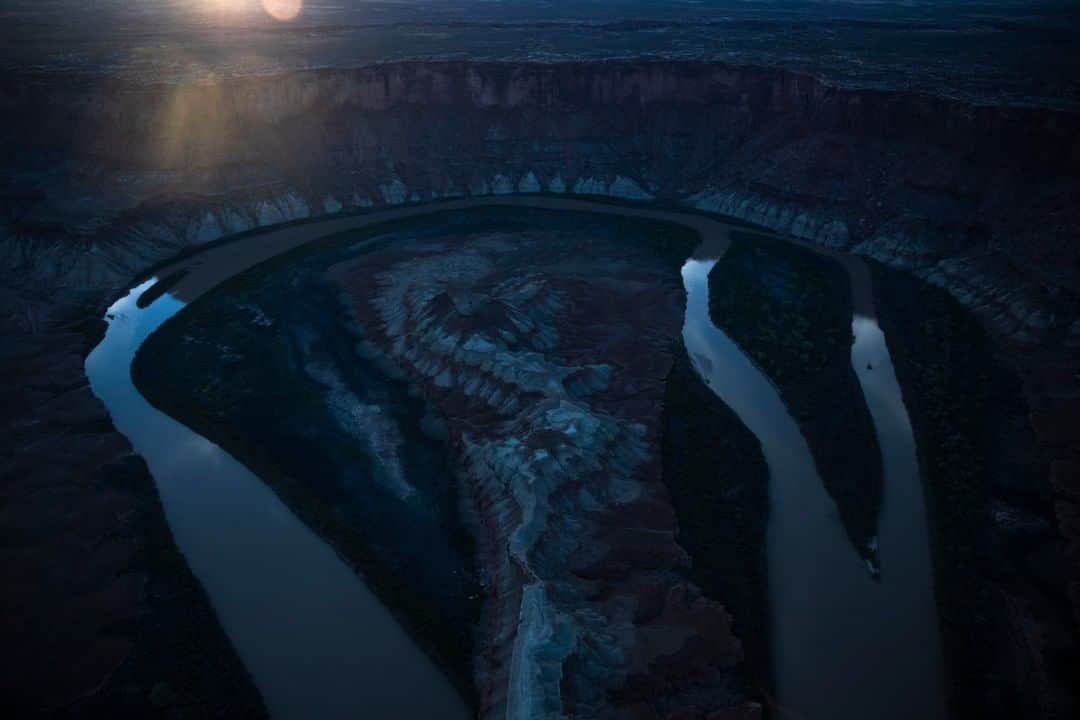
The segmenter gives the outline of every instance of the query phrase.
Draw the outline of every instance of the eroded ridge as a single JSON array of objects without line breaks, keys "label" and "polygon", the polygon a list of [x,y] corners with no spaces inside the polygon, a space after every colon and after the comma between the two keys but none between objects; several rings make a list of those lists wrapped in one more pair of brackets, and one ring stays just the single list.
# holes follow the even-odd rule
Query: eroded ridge
[{"label": "eroded ridge", "polygon": [[757,717],[758,707],[746,701],[736,671],[743,653],[724,607],[706,598],[678,573],[690,560],[676,541],[676,522],[662,480],[658,428],[664,387],[678,335],[682,304],[676,261],[649,245],[603,237],[582,243],[578,232],[532,231],[523,233],[473,232],[378,250],[333,269],[376,348],[408,371],[447,418],[461,469],[464,503],[475,529],[488,602],[481,628],[475,669],[483,717],[658,717],[681,712],[700,717]]}]

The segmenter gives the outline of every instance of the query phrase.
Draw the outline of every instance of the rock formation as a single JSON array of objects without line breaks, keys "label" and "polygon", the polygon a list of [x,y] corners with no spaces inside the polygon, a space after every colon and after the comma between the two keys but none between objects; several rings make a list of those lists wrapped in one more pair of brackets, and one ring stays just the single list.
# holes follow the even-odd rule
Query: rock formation
[{"label": "rock formation", "polygon": [[380,351],[408,372],[446,417],[461,463],[467,512],[473,519],[488,605],[480,632],[476,672],[482,718],[631,717],[758,717],[760,709],[746,702],[735,668],[743,655],[725,610],[680,576],[689,559],[675,541],[677,526],[662,479],[658,437],[663,393],[681,321],[677,264],[659,264],[628,227],[619,242],[597,239],[585,232],[468,233],[377,251],[338,267],[334,274],[350,296],[359,319]]},{"label": "rock formation", "polygon": [[997,333],[1029,344],[1063,333],[1072,345],[1080,343],[1066,319],[1074,311],[1077,277],[1069,241],[1077,233],[1074,166],[1080,159],[1080,120],[1068,113],[1035,109],[974,107],[946,100],[899,93],[839,90],[791,72],[700,63],[513,65],[509,64],[401,63],[354,70],[329,70],[188,86],[129,86],[80,77],[64,83],[25,76],[6,77],[1,109],[7,119],[0,141],[7,150],[4,201],[8,266],[28,257],[68,285],[121,282],[154,258],[237,231],[340,210],[458,196],[546,191],[686,203],[839,248],[852,248],[889,264],[906,267],[943,286],[990,321]]},{"label": "rock formation", "polygon": [[[1,143],[5,159],[0,188],[0,267],[8,283],[38,294],[116,291],[145,269],[175,254],[232,233],[319,215],[457,196],[538,192],[575,193],[679,205],[726,214],[808,240],[863,254],[941,286],[979,317],[1022,376],[1042,454],[1051,468],[1044,491],[1051,494],[1070,565],[1052,591],[1080,617],[1080,490],[1080,423],[1077,237],[1080,233],[1077,168],[1080,164],[1080,117],[1038,108],[983,107],[901,92],[841,90],[788,71],[708,63],[486,64],[448,62],[390,64],[358,69],[322,70],[181,86],[144,86],[93,77],[48,78],[12,73],[0,80]],[[535,590],[530,592],[531,622],[559,624]],[[489,378],[473,390],[489,401],[499,386]],[[475,450],[477,459],[496,451],[484,445]]]}]

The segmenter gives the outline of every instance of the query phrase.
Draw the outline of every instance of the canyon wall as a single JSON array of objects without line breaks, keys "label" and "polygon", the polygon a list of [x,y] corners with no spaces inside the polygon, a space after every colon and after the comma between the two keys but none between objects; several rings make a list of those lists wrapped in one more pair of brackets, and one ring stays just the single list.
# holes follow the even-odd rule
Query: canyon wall
[{"label": "canyon wall", "polygon": [[[220,237],[290,220],[457,196],[543,192],[603,196],[717,212],[901,268],[944,288],[978,317],[1022,376],[1042,457],[1051,470],[1043,492],[1052,497],[1070,565],[1050,592],[1076,616],[1080,601],[1080,379],[1080,262],[1080,116],[1048,110],[986,107],[903,93],[838,90],[809,77],[780,70],[697,63],[610,63],[556,65],[407,63],[249,78],[186,86],[131,86],[102,78],[9,76],[1,79],[0,269],[19,294],[40,297],[67,291],[116,291],[157,262]],[[1018,606],[1006,641],[1026,673],[1033,674],[1064,630],[1044,627]],[[1032,717],[1049,716],[1034,700]]]},{"label": "canyon wall", "polygon": [[[416,202],[454,195],[543,191],[606,195],[681,203],[720,212],[835,247],[850,248],[926,276],[981,313],[998,333],[1027,344],[1055,339],[1080,347],[1080,323],[1075,322],[1079,279],[1075,243],[1080,227],[1076,166],[1080,166],[1080,116],[1043,110],[975,107],[941,99],[897,93],[841,91],[787,71],[696,63],[527,65],[410,62],[351,70],[325,70],[190,86],[127,86],[106,80],[8,77],[1,88],[5,265],[32,257],[63,285],[123,282],[153,256],[228,233],[281,220],[365,206]],[[42,251],[45,246],[69,258],[65,263]]]}]

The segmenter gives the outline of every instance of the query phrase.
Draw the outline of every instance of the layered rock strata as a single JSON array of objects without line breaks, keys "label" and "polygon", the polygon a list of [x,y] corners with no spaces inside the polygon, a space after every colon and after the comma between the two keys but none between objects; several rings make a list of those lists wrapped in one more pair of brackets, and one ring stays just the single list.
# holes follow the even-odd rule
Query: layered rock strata
[{"label": "layered rock strata", "polygon": [[1077,280],[1072,243],[1079,225],[1074,167],[1080,159],[1080,122],[1074,114],[1034,109],[980,107],[905,93],[837,90],[808,77],[779,70],[696,63],[533,64],[406,63],[179,86],[131,86],[95,78],[5,77],[1,107],[7,119],[0,141],[5,153],[6,254],[16,261],[32,250],[36,267],[71,284],[124,280],[151,259],[233,232],[309,215],[455,196],[547,191],[684,202],[837,248],[850,248],[921,273],[979,312],[999,333],[1028,344],[1074,332]]},{"label": "layered rock strata", "polygon": [[1075,114],[1031,108],[983,107],[909,93],[838,90],[810,77],[781,70],[708,63],[484,64],[451,62],[390,64],[358,69],[323,70],[195,85],[136,86],[95,76],[60,78],[11,73],[0,79],[0,147],[5,161],[0,176],[0,272],[17,290],[55,298],[77,289],[117,290],[155,263],[224,236],[290,220],[458,196],[541,192],[598,195],[687,206],[731,215],[810,241],[863,254],[943,287],[983,322],[1007,361],[1021,371],[1041,460],[1051,469],[1036,491],[1048,494],[1066,550],[1067,566],[1051,584],[1054,595],[1073,608],[1073,634],[1080,619],[1080,433],[1078,272],[1080,120]]},{"label": "layered rock strata", "polygon": [[460,461],[466,508],[475,530],[487,601],[475,665],[482,717],[758,718],[761,709],[747,702],[736,669],[742,657],[741,643],[731,634],[729,614],[682,577],[690,559],[675,540],[677,527],[662,476],[658,436],[665,382],[682,317],[676,264],[662,264],[641,246],[592,239],[570,232],[491,232],[448,236],[440,240],[384,249],[337,267],[334,272],[378,350],[406,369],[446,417]]}]

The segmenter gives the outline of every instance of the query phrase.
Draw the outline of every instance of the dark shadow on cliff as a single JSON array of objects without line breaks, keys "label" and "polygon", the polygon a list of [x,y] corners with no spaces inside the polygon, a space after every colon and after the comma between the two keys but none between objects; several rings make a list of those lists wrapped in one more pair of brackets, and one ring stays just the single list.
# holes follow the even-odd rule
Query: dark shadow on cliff
[{"label": "dark shadow on cliff", "polygon": [[780,389],[781,395],[804,434],[825,487],[836,502],[845,529],[859,553],[871,557],[868,542],[876,535],[882,483],[882,462],[874,428],[863,394],[850,363],[852,308],[851,291],[847,274],[838,263],[777,239],[737,232],[732,234],[732,247],[710,273],[710,319],[727,333]]},{"label": "dark shadow on cliff", "polygon": [[912,421],[930,516],[936,588],[955,717],[962,718],[1072,717],[1077,707],[1076,689],[1080,671],[1076,625],[1066,597],[1067,563],[1054,515],[1043,452],[1036,445],[1019,379],[973,317],[939,288],[879,266],[874,269],[875,302]]},{"label": "dark shadow on cliff", "polygon": [[721,602],[732,613],[735,632],[744,646],[748,694],[760,701],[771,693],[769,606],[765,550],[768,515],[768,470],[758,440],[730,409],[702,381],[693,368],[684,348],[680,346],[666,384],[662,432],[663,474],[679,524],[678,542],[690,554],[692,564],[687,576],[709,597]]},{"label": "dark shadow on cliff", "polygon": [[355,246],[373,235],[369,232],[334,238],[282,255],[222,284],[179,313],[145,341],[132,364],[133,381],[151,404],[227,450],[269,485],[300,518],[364,575],[365,581],[470,700],[473,696],[471,658],[480,594],[471,565],[471,541],[458,519],[454,472],[442,422],[398,371],[364,353],[364,335],[323,275],[327,264],[364,250]]},{"label": "dark shadow on cliff", "polygon": [[4,288],[0,292],[1,371],[0,392],[0,482],[4,490],[2,520],[4,585],[0,629],[5,641],[0,701],[10,717],[91,718],[219,717],[260,718],[267,714],[258,691],[223,630],[204,591],[174,543],[152,476],[125,438],[115,431],[105,408],[92,393],[83,371],[83,357],[102,339],[106,296],[98,292],[79,293],[55,288],[44,294]]}]

